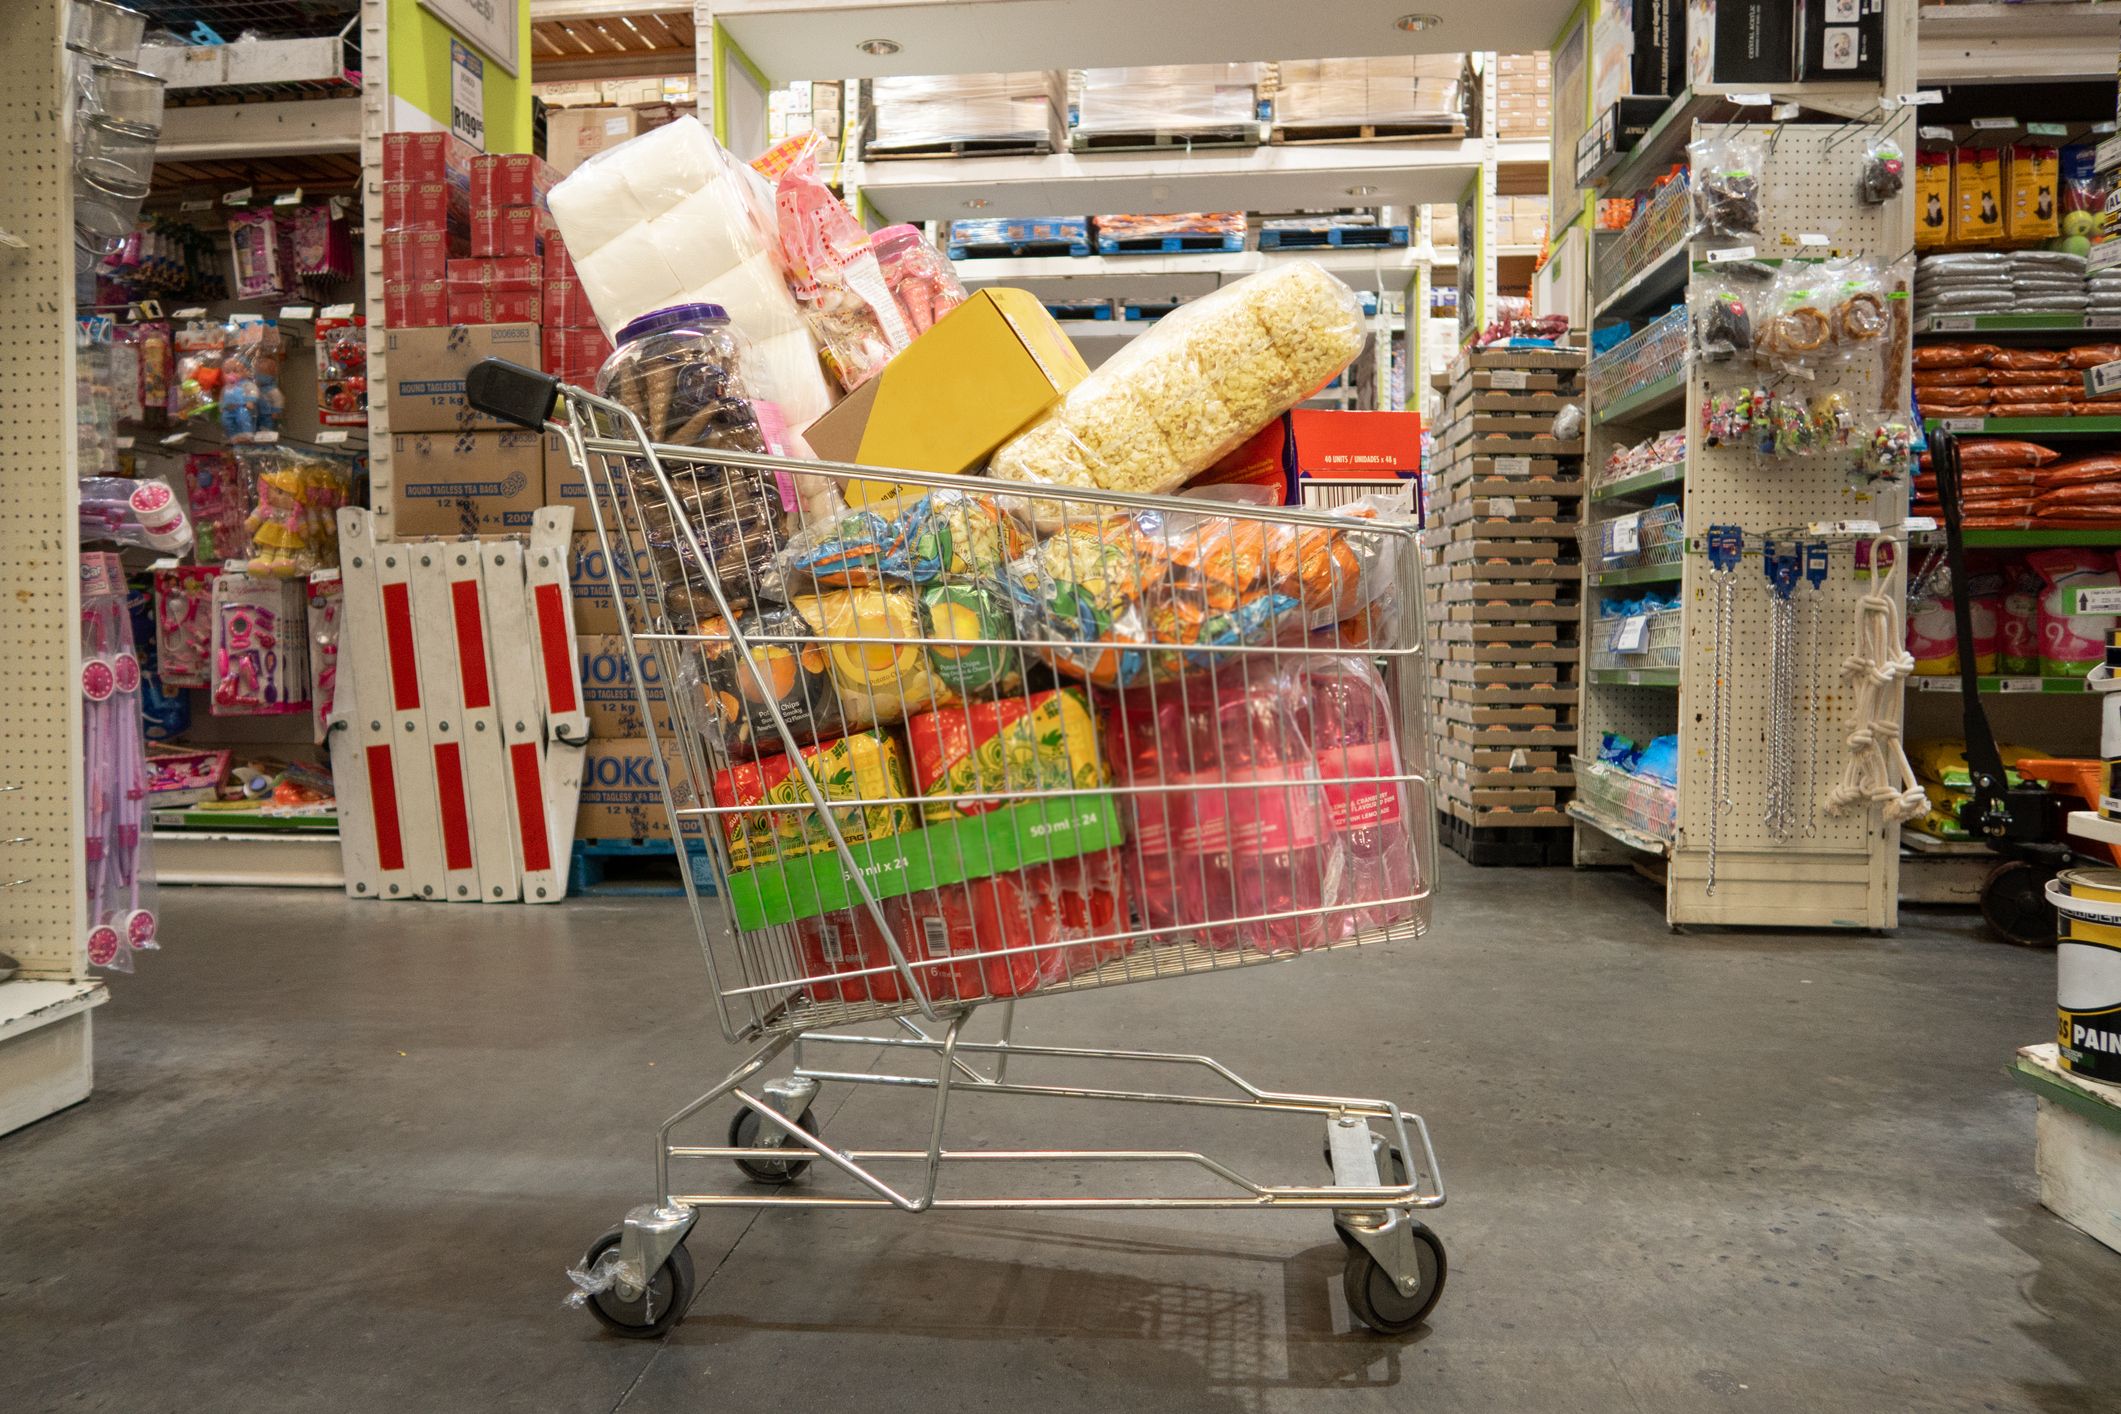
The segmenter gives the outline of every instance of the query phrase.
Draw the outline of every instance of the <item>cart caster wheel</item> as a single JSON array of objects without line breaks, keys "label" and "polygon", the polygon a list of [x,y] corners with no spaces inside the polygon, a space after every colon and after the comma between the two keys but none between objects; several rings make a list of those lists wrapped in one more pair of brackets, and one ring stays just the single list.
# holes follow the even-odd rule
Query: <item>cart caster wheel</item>
[{"label": "cart caster wheel", "polygon": [[[592,1295],[586,1304],[597,1321],[612,1333],[629,1338],[648,1339],[661,1336],[681,1320],[695,1293],[694,1266],[685,1245],[679,1244],[652,1277],[646,1290],[627,1300],[612,1288]],[[592,1271],[601,1255],[619,1245],[623,1229],[614,1227],[591,1246],[582,1263],[583,1271]]]},{"label": "cart caster wheel", "polygon": [[[741,1158],[733,1160],[738,1168],[753,1182],[778,1186],[788,1184],[801,1177],[811,1165],[811,1158],[783,1159],[761,1157],[757,1159]],[[746,1106],[734,1116],[730,1125],[728,1143],[730,1147],[771,1149],[760,1144],[761,1131],[765,1123],[757,1112]],[[819,1133],[812,1109],[806,1107],[796,1121],[799,1128],[813,1135]],[[788,1147],[800,1150],[800,1146],[788,1140]]]},{"label": "cart caster wheel", "polygon": [[1384,1335],[1406,1334],[1422,1323],[1439,1298],[1447,1275],[1447,1263],[1441,1242],[1425,1224],[1409,1218],[1419,1266],[1419,1281],[1412,1295],[1404,1294],[1371,1254],[1342,1233],[1349,1247],[1344,1273],[1344,1294],[1352,1316],[1372,1331]]},{"label": "cart caster wheel", "polygon": [[2016,859],[2003,861],[1991,871],[1981,886],[1979,898],[1980,911],[1991,928],[2006,941],[2023,946],[2051,946],[2056,940],[2057,919],[2043,892],[2054,872],[2028,860]]}]

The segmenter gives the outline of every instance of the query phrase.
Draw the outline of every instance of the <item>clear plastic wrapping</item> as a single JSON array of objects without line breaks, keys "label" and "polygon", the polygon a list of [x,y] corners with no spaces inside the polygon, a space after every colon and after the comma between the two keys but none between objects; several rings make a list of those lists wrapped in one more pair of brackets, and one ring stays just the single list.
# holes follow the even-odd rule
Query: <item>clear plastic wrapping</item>
[{"label": "clear plastic wrapping", "polygon": [[752,389],[754,398],[773,403],[786,427],[804,427],[832,405],[809,330],[780,270],[771,192],[752,169],[729,159],[699,122],[688,115],[594,156],[551,190],[549,203],[599,324],[610,337],[643,315],[678,305],[719,305],[760,351]]},{"label": "clear plastic wrapping", "polygon": [[1148,214],[1101,214],[1090,218],[1098,236],[1131,238],[1176,235],[1214,235],[1243,237],[1246,232],[1246,217],[1243,211],[1227,212],[1191,212]]},{"label": "clear plastic wrapping", "polygon": [[1714,238],[1734,238],[1759,234],[1763,166],[1767,156],[1767,139],[1758,132],[1742,130],[1694,139],[1688,146],[1696,233]]},{"label": "clear plastic wrapping", "polygon": [[753,452],[767,450],[758,417],[749,395],[750,343],[719,306],[688,303],[643,314],[620,330],[618,345],[599,371],[597,385],[600,394],[624,405],[639,418],[651,443]]},{"label": "clear plastic wrapping", "polygon": [[1283,126],[1322,123],[1445,123],[1464,117],[1463,56],[1458,54],[1381,56],[1368,58],[1281,61],[1276,65],[1275,121]]},{"label": "clear plastic wrapping", "polygon": [[[1175,489],[1344,370],[1361,351],[1366,334],[1360,303],[1352,291],[1312,261],[1296,261],[1248,277],[1189,303],[1163,319],[1069,392],[1047,416],[994,453],[990,475],[1020,482],[1158,493]],[[1061,518],[1051,505],[1032,507],[1041,524]]]},{"label": "clear plastic wrapping", "polygon": [[914,336],[884,275],[870,236],[843,201],[829,189],[817,168],[817,151],[822,139],[812,133],[776,181],[776,208],[779,251],[792,291],[812,330],[824,346],[840,385],[849,393],[873,378]]},{"label": "clear plastic wrapping", "polygon": [[869,151],[923,147],[967,141],[1059,141],[1062,137],[1062,117],[1066,104],[1064,77],[1059,70],[1044,70],[983,74],[885,77],[872,80],[873,132],[866,146]]},{"label": "clear plastic wrapping", "polygon": [[967,295],[949,260],[913,225],[894,225],[875,232],[871,240],[881,272],[911,333],[916,336],[966,301]]},{"label": "clear plastic wrapping", "polygon": [[1257,91],[1262,65],[1251,63],[1215,64],[1083,69],[1076,125],[1078,132],[1168,132],[1198,127],[1220,127],[1257,123]]}]

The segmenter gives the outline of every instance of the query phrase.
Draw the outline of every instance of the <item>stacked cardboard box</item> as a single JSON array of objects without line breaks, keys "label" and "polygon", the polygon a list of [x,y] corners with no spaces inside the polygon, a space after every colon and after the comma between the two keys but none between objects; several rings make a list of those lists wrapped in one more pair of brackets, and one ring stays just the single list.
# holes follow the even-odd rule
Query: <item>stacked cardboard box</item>
[{"label": "stacked cardboard box", "polygon": [[872,80],[872,128],[864,150],[871,155],[1003,152],[1055,152],[1066,147],[1066,79],[1062,70],[1045,70],[929,77],[889,77]]},{"label": "stacked cardboard box", "polygon": [[471,408],[465,398],[465,378],[472,364],[492,356],[533,368],[541,366],[540,329],[532,323],[467,326],[387,328],[385,372],[391,436],[391,531],[396,537],[522,534],[530,530],[536,510],[546,503],[543,435],[508,426]]},{"label": "stacked cardboard box", "polygon": [[1528,54],[1505,54],[1499,56],[1495,75],[1498,134],[1504,139],[1547,137],[1552,131],[1552,113],[1550,59],[1545,51]]},{"label": "stacked cardboard box", "polygon": [[1544,195],[1498,196],[1495,226],[1497,243],[1503,245],[1537,246],[1546,238],[1551,210],[1549,198]]},{"label": "stacked cardboard box", "polygon": [[[1580,564],[1577,537],[1583,482],[1582,440],[1556,441],[1551,426],[1561,408],[1580,401],[1581,352],[1565,349],[1465,351],[1436,385],[1444,396],[1435,439],[1434,468],[1423,537],[1424,587],[1432,668],[1430,713],[1444,839],[1474,863],[1566,863],[1569,820],[1562,809],[1574,783],[1569,760],[1577,745]],[[1495,830],[1556,833],[1495,835]]]},{"label": "stacked cardboard box", "polygon": [[383,261],[385,326],[394,330],[448,324],[448,265],[469,250],[471,166],[477,154],[465,143],[446,132],[386,133],[383,142]]},{"label": "stacked cardboard box", "polygon": [[1304,139],[1307,129],[1357,126],[1422,130],[1443,135],[1463,132],[1467,71],[1465,55],[1387,55],[1371,58],[1280,61],[1275,67],[1274,113],[1276,138]]}]

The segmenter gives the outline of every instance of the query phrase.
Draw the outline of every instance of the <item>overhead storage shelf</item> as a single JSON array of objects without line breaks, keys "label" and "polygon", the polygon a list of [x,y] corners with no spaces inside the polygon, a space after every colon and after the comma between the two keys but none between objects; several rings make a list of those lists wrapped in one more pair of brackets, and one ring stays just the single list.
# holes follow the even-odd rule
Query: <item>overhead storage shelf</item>
[{"label": "overhead storage shelf", "polygon": [[351,96],[341,98],[167,108],[156,152],[157,162],[189,162],[332,153],[359,154],[361,143],[361,99]]},{"label": "overhead storage shelf", "polygon": [[875,160],[848,164],[844,179],[887,221],[907,222],[983,217],[1031,217],[1085,211],[1331,210],[1358,199],[1366,206],[1452,204],[1481,169],[1484,143],[1466,139],[1391,145],[1272,146],[1198,153],[1177,161],[1163,152],[1091,153],[1012,157]]}]

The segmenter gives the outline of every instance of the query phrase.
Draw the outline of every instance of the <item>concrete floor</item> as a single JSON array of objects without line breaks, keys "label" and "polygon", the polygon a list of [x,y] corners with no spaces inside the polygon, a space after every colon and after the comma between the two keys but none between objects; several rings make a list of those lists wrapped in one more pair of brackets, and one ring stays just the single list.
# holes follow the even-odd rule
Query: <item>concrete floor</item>
[{"label": "concrete floor", "polygon": [[[2013,1048],[2052,1034],[2053,956],[1985,943],[1964,915],[1922,915],[1895,936],[1669,935],[1650,892],[1627,876],[1469,870],[1450,860],[1431,941],[1192,981],[1023,1004],[1021,1038],[1209,1049],[1263,1084],[1402,1096],[1429,1116],[1453,1197],[1435,1221],[1452,1259],[1449,1285],[1426,1331],[1401,1343],[1352,1332],[1339,1292],[1340,1248],[1323,1216],[709,1215],[690,1239],[702,1287],[689,1319],[660,1345],[614,1340],[561,1303],[569,1260],[649,1189],[652,1128],[726,1064],[680,903],[649,900],[490,912],[352,904],[333,894],[177,890],[165,894],[169,949],[123,978],[99,1018],[98,1090],[89,1103],[0,1140],[0,1410],[27,1411],[921,1409],[1236,1411],[2088,1411],[2121,1407],[2121,1261],[2035,1204],[2031,1104],[2001,1073]],[[1274,1119],[1169,1129],[1147,1106],[1004,1108],[961,1103],[952,1138],[984,1143],[1197,1144],[1281,1182],[1318,1172],[1312,1126]],[[916,1143],[920,1100],[866,1088],[821,1097],[828,1132],[875,1146]]]}]

